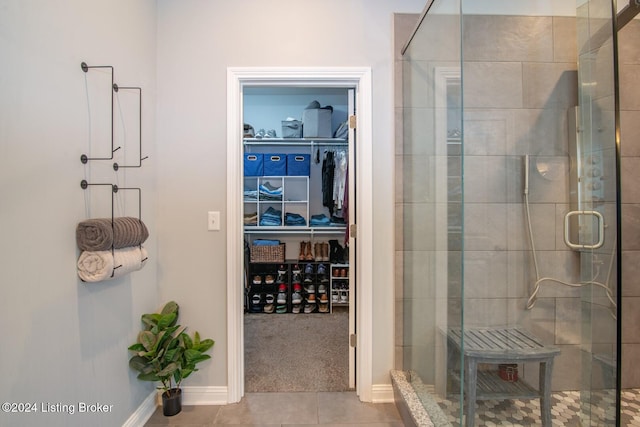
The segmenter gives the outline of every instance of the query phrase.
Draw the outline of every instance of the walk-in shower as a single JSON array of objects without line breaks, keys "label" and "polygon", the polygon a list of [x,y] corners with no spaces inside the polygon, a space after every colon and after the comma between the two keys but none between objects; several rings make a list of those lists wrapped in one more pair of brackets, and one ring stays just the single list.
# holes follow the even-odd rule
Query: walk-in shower
[{"label": "walk-in shower", "polygon": [[[637,8],[634,2],[618,7],[613,0],[555,0],[551,2],[526,2],[430,0],[402,52],[402,143],[398,153],[401,196],[397,212],[402,224],[397,234],[398,300],[403,323],[398,332],[398,371],[394,372],[394,385],[405,380],[427,418],[412,418],[416,424],[432,425],[622,425],[621,400],[640,385],[640,375],[621,376],[621,349],[636,351],[632,336],[623,342],[621,329],[623,300],[621,270],[626,248],[635,253],[635,245],[621,240],[622,216],[621,192],[619,46],[622,20],[640,34],[632,15]],[[640,63],[640,49],[634,49],[631,60]]]}]

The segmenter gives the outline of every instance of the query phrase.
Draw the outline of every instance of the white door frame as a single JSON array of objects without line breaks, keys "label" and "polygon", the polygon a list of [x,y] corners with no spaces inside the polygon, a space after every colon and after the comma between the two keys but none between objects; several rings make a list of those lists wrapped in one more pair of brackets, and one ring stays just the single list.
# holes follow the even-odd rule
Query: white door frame
[{"label": "white door frame", "polygon": [[371,69],[367,67],[303,68],[257,67],[232,67],[227,69],[227,293],[227,365],[228,379],[227,394],[229,403],[239,402],[244,394],[244,328],[243,324],[244,304],[244,248],[242,211],[243,207],[243,145],[242,90],[245,85],[289,85],[302,86],[355,87],[357,123],[356,132],[356,168],[355,185],[357,190],[356,207],[356,218],[350,218],[350,224],[357,224],[356,278],[356,365],[356,391],[361,401],[372,402],[373,309],[372,293],[373,273],[373,214],[372,125],[372,92]]}]

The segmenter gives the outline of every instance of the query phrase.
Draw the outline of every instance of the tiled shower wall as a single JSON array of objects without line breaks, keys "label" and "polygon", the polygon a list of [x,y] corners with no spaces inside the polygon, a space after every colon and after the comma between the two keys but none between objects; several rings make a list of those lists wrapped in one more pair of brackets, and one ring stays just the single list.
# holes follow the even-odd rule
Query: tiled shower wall
[{"label": "tiled shower wall", "polygon": [[620,103],[621,117],[621,168],[622,238],[622,382],[623,388],[640,387],[640,368],[637,362],[640,358],[640,284],[640,47],[637,42],[640,36],[640,22],[633,20],[618,33],[619,49]]},{"label": "tiled shower wall", "polygon": [[[526,327],[549,343],[553,343],[563,351],[556,360],[553,383],[555,390],[580,389],[580,376],[575,363],[580,360],[580,290],[545,283],[533,310],[524,310],[535,277],[523,201],[523,154],[530,154],[535,161],[531,164],[530,185],[531,218],[541,276],[552,277],[570,282],[578,280],[580,266],[579,255],[565,246],[563,239],[563,218],[569,207],[569,181],[567,112],[577,101],[576,22],[574,18],[542,17],[468,16],[465,20],[465,33],[474,35],[465,39],[465,216],[465,318],[468,325],[518,324]],[[632,82],[640,80],[640,50],[623,41],[637,39],[640,27],[633,22],[621,34],[622,104],[623,204],[623,326],[623,358],[623,386],[638,386],[640,375],[628,368],[640,349],[639,315],[632,309],[640,299],[640,286],[634,279],[640,272],[640,222],[629,219],[640,217],[640,177],[640,144],[634,144],[633,137],[640,132],[640,95]],[[409,296],[403,284],[419,281],[411,272],[421,270],[408,264],[415,258],[403,238],[403,211],[412,204],[415,192],[403,189],[405,165],[412,164],[411,154],[403,148],[402,59],[400,49],[415,26],[418,15],[395,15],[396,56],[396,224],[396,369],[408,369],[402,362],[413,354],[412,343],[404,341],[405,324],[405,308],[416,304],[404,304]],[[536,370],[525,368],[525,375],[535,383]],[[602,327],[608,331],[614,324],[611,318],[603,321]]]}]

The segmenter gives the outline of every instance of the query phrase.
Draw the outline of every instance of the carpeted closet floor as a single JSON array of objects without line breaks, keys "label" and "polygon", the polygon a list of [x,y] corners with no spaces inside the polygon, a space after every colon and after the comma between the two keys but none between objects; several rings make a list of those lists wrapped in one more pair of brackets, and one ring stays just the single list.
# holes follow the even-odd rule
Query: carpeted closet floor
[{"label": "carpeted closet floor", "polygon": [[244,315],[245,349],[245,392],[309,392],[344,391],[348,390],[348,331],[349,313],[345,309],[327,314],[316,313],[308,314],[271,314],[253,313]]}]

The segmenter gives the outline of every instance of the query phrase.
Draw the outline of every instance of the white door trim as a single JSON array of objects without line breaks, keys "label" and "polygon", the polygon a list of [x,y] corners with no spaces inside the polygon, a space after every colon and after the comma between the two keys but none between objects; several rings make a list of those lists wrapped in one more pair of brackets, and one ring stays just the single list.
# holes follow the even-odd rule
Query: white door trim
[{"label": "white door trim", "polygon": [[356,141],[356,180],[357,196],[356,216],[349,221],[358,225],[356,260],[356,325],[357,337],[356,368],[356,391],[362,401],[372,402],[373,312],[372,308],[373,258],[373,216],[372,93],[371,69],[367,67],[288,68],[230,67],[227,71],[227,290],[227,345],[228,403],[239,402],[244,394],[244,339],[243,316],[244,309],[243,270],[244,247],[243,243],[242,196],[242,170],[243,148],[241,143],[243,127],[242,116],[242,89],[244,85],[272,85],[276,84],[306,86],[356,87],[357,136]]}]

